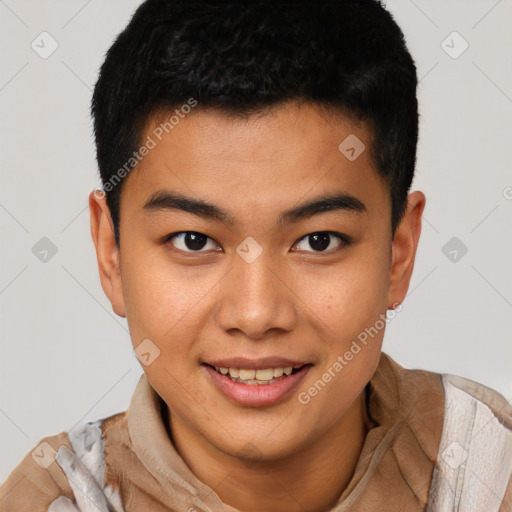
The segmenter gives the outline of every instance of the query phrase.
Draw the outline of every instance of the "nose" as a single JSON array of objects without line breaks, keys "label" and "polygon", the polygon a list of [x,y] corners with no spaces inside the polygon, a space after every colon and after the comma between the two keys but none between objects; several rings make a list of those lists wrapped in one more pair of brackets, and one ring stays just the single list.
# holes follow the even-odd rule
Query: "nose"
[{"label": "nose", "polygon": [[226,282],[217,309],[217,323],[227,334],[236,335],[242,333],[248,338],[255,340],[260,340],[279,333],[293,330],[297,323],[298,317],[296,306],[296,296],[293,292],[289,277],[284,270],[269,261],[264,252],[255,260],[249,263],[237,255],[234,261],[234,267],[225,278]]}]

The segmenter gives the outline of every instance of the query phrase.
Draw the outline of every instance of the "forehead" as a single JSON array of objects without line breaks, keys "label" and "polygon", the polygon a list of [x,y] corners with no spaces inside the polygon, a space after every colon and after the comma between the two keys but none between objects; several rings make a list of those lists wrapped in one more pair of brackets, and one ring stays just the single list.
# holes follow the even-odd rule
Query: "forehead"
[{"label": "forehead", "polygon": [[170,112],[161,112],[149,119],[140,142],[152,147],[125,180],[121,202],[141,208],[151,195],[162,189],[178,191],[188,196],[203,197],[234,211],[239,207],[249,208],[252,204],[257,210],[284,209],[298,201],[332,191],[343,191],[360,198],[366,203],[385,202],[388,194],[386,183],[376,171],[371,154],[371,131],[366,124],[338,114],[333,116],[311,104],[288,103],[245,117],[230,115],[215,109],[197,108],[188,114],[179,117]]}]

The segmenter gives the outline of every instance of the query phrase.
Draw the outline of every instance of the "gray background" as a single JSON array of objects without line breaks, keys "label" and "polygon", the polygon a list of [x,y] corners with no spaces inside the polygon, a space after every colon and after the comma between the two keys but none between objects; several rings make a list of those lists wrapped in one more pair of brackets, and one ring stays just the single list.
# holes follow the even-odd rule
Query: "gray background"
[{"label": "gray background", "polygon": [[[139,0],[46,1],[0,0],[1,66],[0,74],[1,152],[0,228],[2,237],[0,289],[0,483],[42,437],[69,430],[80,422],[102,418],[126,409],[142,370],[132,351],[126,321],[115,316],[101,288],[90,234],[87,195],[99,185],[89,112],[91,93],[103,56],[117,34],[128,21]],[[396,0],[386,2],[402,29],[418,68],[421,121],[417,179],[412,187],[427,194],[423,229],[410,291],[402,310],[388,326],[383,348],[403,366],[459,374],[486,384],[512,399],[512,313],[512,175],[511,171],[512,99],[512,2],[508,0]],[[44,59],[39,54],[51,50],[52,38],[59,44],[55,52]],[[44,30],[52,36],[39,36]]]}]

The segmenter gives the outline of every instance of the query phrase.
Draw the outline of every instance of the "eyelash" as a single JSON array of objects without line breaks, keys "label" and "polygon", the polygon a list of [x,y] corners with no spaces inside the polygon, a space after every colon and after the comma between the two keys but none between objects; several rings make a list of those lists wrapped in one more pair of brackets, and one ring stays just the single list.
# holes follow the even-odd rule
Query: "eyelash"
[{"label": "eyelash", "polygon": [[[315,254],[329,254],[341,250],[351,244],[351,238],[344,234],[332,231],[315,231],[305,235],[297,240],[293,245],[295,246],[300,242],[308,238],[309,236],[317,234],[326,234],[338,238],[341,242],[339,246],[334,249],[326,251],[304,251]],[[170,244],[172,239],[180,235],[192,233],[204,236],[209,240],[211,240],[217,243],[215,240],[199,232],[193,231],[182,231],[167,235],[163,238],[162,242],[167,245]],[[198,254],[208,252],[202,250],[194,251],[190,250],[186,251],[173,246],[173,248],[180,252],[187,254]]]}]

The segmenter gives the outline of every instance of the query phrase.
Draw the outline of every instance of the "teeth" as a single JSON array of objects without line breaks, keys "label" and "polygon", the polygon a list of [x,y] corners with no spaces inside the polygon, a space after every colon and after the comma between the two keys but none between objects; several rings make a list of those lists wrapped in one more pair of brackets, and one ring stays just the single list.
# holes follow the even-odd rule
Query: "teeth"
[{"label": "teeth", "polygon": [[[239,378],[243,380],[250,380],[254,379],[256,374],[256,370],[244,369],[240,369],[239,372]],[[230,374],[232,369],[230,367]]]},{"label": "teeth", "polygon": [[269,380],[273,378],[274,374],[274,373],[273,369],[259,369],[255,372],[255,376],[257,380]]},{"label": "teeth", "polygon": [[239,381],[253,381],[250,383],[256,383],[256,381],[262,381],[267,383],[272,382],[284,376],[288,376],[293,372],[293,367],[279,368],[270,368],[254,370],[255,369],[245,369],[221,367],[214,366],[216,370],[223,375],[227,375],[233,379],[237,379]]}]

